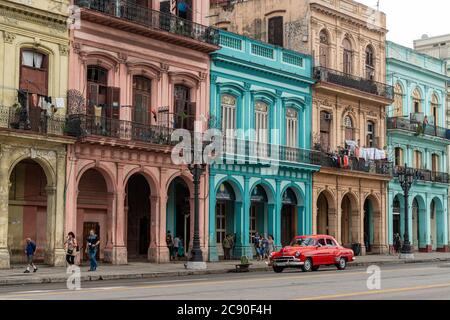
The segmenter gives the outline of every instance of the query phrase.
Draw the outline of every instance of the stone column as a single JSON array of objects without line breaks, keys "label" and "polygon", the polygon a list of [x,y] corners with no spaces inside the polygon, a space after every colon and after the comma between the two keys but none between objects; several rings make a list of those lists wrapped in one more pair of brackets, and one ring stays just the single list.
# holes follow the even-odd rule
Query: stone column
[{"label": "stone column", "polygon": [[54,266],[66,266],[64,245],[65,237],[64,231],[65,211],[65,206],[64,191],[65,187],[66,167],[66,162],[67,156],[65,151],[58,152],[56,167],[57,176],[56,179],[55,212],[54,241]]},{"label": "stone column", "polygon": [[114,246],[113,241],[114,237],[113,234],[116,230],[116,226],[115,217],[117,193],[108,193],[107,198],[107,208],[106,235],[106,239],[102,239],[100,235],[100,242],[106,242],[106,245],[104,249],[104,253],[103,260],[108,263],[117,264],[116,257],[114,253]]},{"label": "stone column", "polygon": [[124,168],[123,164],[117,164],[117,193],[115,199],[115,206],[116,210],[113,210],[112,215],[112,223],[113,221],[111,236],[112,253],[112,257],[113,263],[119,265],[128,263],[127,258],[127,248],[125,242],[126,238],[127,218],[125,212],[125,198],[126,200],[125,186],[123,185],[124,177]]},{"label": "stone column", "polygon": [[[159,235],[159,228],[158,221],[159,221],[158,217],[160,209],[160,197],[155,195],[156,196],[150,196],[150,234],[150,243],[147,255],[148,261],[156,261],[156,254]],[[167,261],[170,259],[167,257]]]},{"label": "stone column", "polygon": [[253,253],[249,238],[250,234],[250,198],[249,181],[249,177],[244,177],[243,209],[240,215],[237,220],[237,226],[238,232],[235,251],[235,254],[239,256],[246,256],[251,260],[253,256]]},{"label": "stone column", "polygon": [[0,269],[8,269],[10,266],[10,257],[8,247],[8,224],[9,218],[8,213],[9,191],[9,157],[9,153],[10,149],[5,147],[4,145],[0,145]]},{"label": "stone column", "polygon": [[[209,261],[213,262],[217,262],[219,260],[217,252],[216,226],[215,209],[216,211],[216,203],[215,182],[214,184],[215,175],[210,172],[210,186],[209,191],[210,189],[209,200],[209,228],[208,226],[209,232],[209,253],[208,257]],[[238,214],[235,210],[235,216]]]},{"label": "stone column", "polygon": [[47,207],[46,218],[47,216],[46,225],[46,244],[44,256],[44,261],[49,265],[54,265],[55,261],[54,251],[55,249],[55,241],[54,234],[55,236],[56,216],[56,186],[50,185],[45,188],[47,196]]}]

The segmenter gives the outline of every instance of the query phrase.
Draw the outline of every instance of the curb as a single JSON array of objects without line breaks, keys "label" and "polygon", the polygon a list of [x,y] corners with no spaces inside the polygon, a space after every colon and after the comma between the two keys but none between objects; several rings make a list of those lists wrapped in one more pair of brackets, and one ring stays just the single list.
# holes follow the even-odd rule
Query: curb
[{"label": "curb", "polygon": [[[234,273],[235,269],[217,269],[215,270],[182,271],[162,272],[146,272],[122,274],[106,274],[86,275],[81,277],[81,282],[118,280],[127,279],[147,279],[156,278],[179,277],[195,275],[222,274]],[[450,258],[437,258],[435,259],[396,260],[365,262],[358,262],[358,261],[348,264],[347,268],[367,267],[373,265],[381,265],[385,266],[392,265],[430,263],[450,262]],[[36,284],[59,283],[65,283],[67,280],[67,276],[63,275],[59,275],[55,277],[47,276],[30,278],[26,279],[21,278],[11,279],[0,279],[0,286]],[[266,266],[259,267],[254,267],[249,269],[249,272],[264,272],[271,271],[271,268]]]}]

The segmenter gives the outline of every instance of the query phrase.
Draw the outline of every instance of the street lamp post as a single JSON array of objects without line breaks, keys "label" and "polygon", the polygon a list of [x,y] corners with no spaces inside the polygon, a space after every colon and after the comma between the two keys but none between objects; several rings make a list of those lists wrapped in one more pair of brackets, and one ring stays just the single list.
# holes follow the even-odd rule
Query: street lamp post
[{"label": "street lamp post", "polygon": [[409,238],[409,223],[408,206],[409,208],[408,202],[409,192],[416,178],[416,175],[413,169],[407,167],[405,163],[405,167],[399,171],[398,176],[398,180],[404,193],[404,203],[405,209],[404,213],[405,217],[404,218],[405,228],[404,239],[403,244],[401,250],[400,259],[414,259],[414,255],[412,251],[411,244]]}]

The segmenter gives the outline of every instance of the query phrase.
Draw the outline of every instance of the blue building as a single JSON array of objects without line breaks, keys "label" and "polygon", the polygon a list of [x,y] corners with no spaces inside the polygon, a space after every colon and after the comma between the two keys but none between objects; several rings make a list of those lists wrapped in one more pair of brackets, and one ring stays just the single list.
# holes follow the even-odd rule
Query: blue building
[{"label": "blue building", "polygon": [[212,54],[211,65],[211,118],[216,120],[217,128],[223,131],[225,151],[220,160],[210,166],[209,223],[209,260],[216,261],[223,255],[222,241],[228,235],[235,235],[235,245],[232,255],[237,258],[243,255],[253,256],[252,238],[256,233],[273,236],[276,246],[289,243],[295,235],[312,232],[312,176],[319,168],[311,151],[312,101],[312,60],[309,56],[259,42],[239,35],[221,31],[220,42],[222,49]]},{"label": "blue building", "polygon": [[[388,141],[391,158],[395,163],[397,170],[405,165],[415,169],[418,180],[414,183],[410,193],[408,204],[410,239],[415,250],[424,252],[437,251],[448,251],[448,196],[449,178],[447,164],[447,152],[450,141],[449,131],[445,129],[446,123],[446,83],[448,79],[446,75],[445,62],[388,41],[387,46],[387,82],[394,87],[394,104],[388,108]],[[390,246],[393,246],[393,236],[398,233],[403,239],[404,231],[404,219],[405,203],[402,190],[396,178],[389,183],[388,202],[388,237]]]}]

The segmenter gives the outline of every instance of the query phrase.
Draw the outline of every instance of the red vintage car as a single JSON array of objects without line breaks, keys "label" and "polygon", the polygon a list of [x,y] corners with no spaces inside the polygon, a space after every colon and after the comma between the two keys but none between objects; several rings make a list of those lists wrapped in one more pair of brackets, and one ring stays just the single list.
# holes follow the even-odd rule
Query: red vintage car
[{"label": "red vintage car", "polygon": [[293,239],[290,245],[277,252],[272,252],[270,259],[270,264],[273,268],[274,272],[281,273],[286,268],[301,268],[303,272],[317,271],[321,265],[329,266],[334,265],[340,270],[344,270],[349,262],[353,262],[355,259],[353,250],[342,247],[332,236],[324,235],[312,235],[310,236],[298,236]]}]

